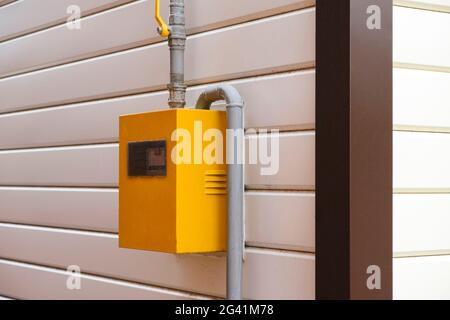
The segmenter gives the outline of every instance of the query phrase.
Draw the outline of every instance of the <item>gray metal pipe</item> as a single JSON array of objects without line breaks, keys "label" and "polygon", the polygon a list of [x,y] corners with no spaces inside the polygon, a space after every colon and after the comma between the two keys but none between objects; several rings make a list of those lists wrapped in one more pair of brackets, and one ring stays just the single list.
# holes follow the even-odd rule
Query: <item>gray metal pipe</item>
[{"label": "gray metal pipe", "polygon": [[170,5],[169,28],[170,33],[169,38],[170,60],[170,84],[168,85],[169,93],[169,106],[172,108],[184,108],[186,103],[185,101],[186,89],[184,71],[185,46],[186,42],[185,17],[185,7],[184,0],[170,0]]},{"label": "gray metal pipe", "polygon": [[[196,109],[209,109],[214,102],[225,100],[227,111],[227,131],[232,132],[237,135],[227,135],[228,200],[228,242],[227,265],[227,299],[232,300],[242,300],[242,271],[244,247],[244,169],[243,164],[244,154],[244,103],[239,93],[234,87],[227,85],[220,85],[207,88],[200,96],[197,102]],[[229,159],[229,155],[233,155],[233,159]],[[233,141],[229,138],[233,136]]]}]

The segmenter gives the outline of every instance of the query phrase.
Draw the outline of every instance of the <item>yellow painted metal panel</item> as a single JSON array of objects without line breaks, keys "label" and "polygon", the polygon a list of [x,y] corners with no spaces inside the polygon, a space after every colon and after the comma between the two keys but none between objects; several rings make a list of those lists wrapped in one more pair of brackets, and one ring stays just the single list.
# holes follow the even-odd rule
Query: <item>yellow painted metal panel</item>
[{"label": "yellow painted metal panel", "polygon": [[[213,164],[209,165],[205,163],[206,157],[201,164],[182,164],[177,166],[177,199],[179,206],[177,210],[177,234],[179,240],[177,244],[178,252],[195,252],[224,251],[226,247],[226,205],[227,201],[226,190],[221,187],[217,188],[207,189],[205,183],[205,178],[212,175],[226,178],[226,164]],[[199,135],[210,129],[219,129],[223,138],[222,145],[223,157],[219,157],[225,162],[224,153],[226,124],[226,113],[219,111],[197,110],[178,110],[178,128],[182,128],[196,135],[195,140],[199,141]],[[207,147],[211,142],[202,140],[202,147],[200,151],[207,153]],[[191,140],[192,158],[195,158],[196,149],[194,139]]]},{"label": "yellow painted metal panel", "polygon": [[[174,253],[191,253],[224,251],[226,247],[226,164],[220,162],[209,164],[203,158],[203,153],[208,150],[207,146],[218,141],[203,141],[204,133],[210,129],[217,129],[223,138],[221,150],[224,154],[222,159],[225,160],[225,144],[226,116],[225,112],[219,111],[184,109],[174,109],[120,117],[120,163],[119,186],[119,247]],[[128,176],[129,142],[162,141],[166,141],[166,176]],[[182,134],[178,139],[174,134],[176,129],[189,134],[189,142]],[[208,177],[218,178],[220,183],[208,181]],[[189,147],[182,150],[176,148],[177,144]],[[190,149],[190,155],[185,154]],[[180,161],[181,157],[185,160],[191,161]]]},{"label": "yellow painted metal panel", "polygon": [[176,216],[176,166],[171,162],[167,160],[167,174],[166,178],[154,177],[128,177],[128,143],[150,140],[166,140],[168,149],[172,148],[171,132],[176,125],[176,111],[157,112],[120,117],[120,134],[119,159],[120,163],[119,176],[119,224],[120,246],[135,249],[151,249],[157,251],[176,252],[176,236],[175,232]]}]

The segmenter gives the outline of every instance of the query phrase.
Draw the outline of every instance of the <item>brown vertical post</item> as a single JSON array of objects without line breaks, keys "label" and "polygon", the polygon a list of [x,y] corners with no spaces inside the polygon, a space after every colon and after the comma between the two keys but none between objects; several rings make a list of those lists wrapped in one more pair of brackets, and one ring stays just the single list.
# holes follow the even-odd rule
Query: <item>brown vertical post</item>
[{"label": "brown vertical post", "polygon": [[317,0],[317,37],[316,122],[317,126],[316,157],[316,299],[392,299],[392,67],[392,0]]}]

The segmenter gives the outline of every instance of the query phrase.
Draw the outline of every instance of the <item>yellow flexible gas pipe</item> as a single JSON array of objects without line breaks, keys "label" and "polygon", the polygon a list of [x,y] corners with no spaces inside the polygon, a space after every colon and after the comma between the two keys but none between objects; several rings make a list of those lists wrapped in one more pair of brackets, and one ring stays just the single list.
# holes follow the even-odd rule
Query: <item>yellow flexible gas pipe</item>
[{"label": "yellow flexible gas pipe", "polygon": [[166,38],[169,37],[170,33],[169,28],[162,18],[160,14],[160,0],[155,0],[155,18],[159,26],[158,31],[161,36],[162,37]]}]

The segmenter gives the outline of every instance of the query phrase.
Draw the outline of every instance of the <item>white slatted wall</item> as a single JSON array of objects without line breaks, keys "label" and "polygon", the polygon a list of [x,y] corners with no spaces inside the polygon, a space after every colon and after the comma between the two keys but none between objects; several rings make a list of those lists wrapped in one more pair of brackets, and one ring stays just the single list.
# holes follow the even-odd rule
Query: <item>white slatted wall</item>
[{"label": "white slatted wall", "polygon": [[[153,19],[153,1],[97,0],[21,0],[0,7],[0,296],[25,299],[36,298],[87,298],[188,299],[225,297],[225,255],[188,255],[184,256],[119,249],[117,241],[117,140],[119,115],[156,110],[167,104],[168,48],[156,34]],[[188,101],[191,106],[206,84],[224,81],[236,85],[247,102],[246,128],[278,128],[282,130],[280,145],[281,167],[277,176],[260,177],[256,168],[247,167],[246,182],[250,189],[246,195],[247,253],[244,274],[245,297],[251,299],[269,298],[314,299],[314,214],[315,12],[313,0],[243,0],[238,6],[230,0],[188,0],[187,5],[188,38],[186,60],[186,76],[189,86]],[[78,264],[84,272],[81,291],[66,289],[66,267]],[[64,24],[68,4],[79,4],[82,10],[81,30],[68,30]]]},{"label": "white slatted wall", "polygon": [[450,299],[450,97],[450,0],[421,0],[409,1],[397,0],[394,17],[394,61],[396,67],[394,73],[394,222],[394,297],[398,299]]}]

